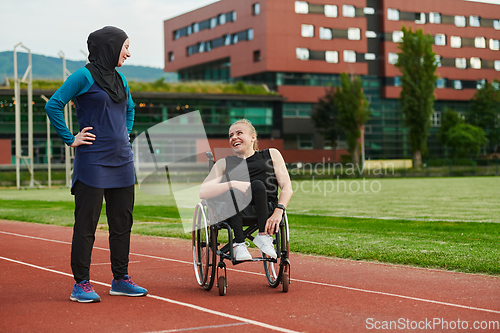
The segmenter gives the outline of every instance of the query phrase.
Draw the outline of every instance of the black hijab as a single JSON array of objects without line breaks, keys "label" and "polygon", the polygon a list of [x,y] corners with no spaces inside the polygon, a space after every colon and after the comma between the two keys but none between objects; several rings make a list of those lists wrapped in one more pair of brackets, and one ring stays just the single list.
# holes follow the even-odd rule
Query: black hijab
[{"label": "black hijab", "polygon": [[124,102],[127,98],[127,94],[121,76],[116,70],[124,41],[128,38],[127,34],[122,30],[115,27],[107,26],[91,33],[88,38],[89,62],[86,67],[90,72],[92,76],[102,89],[107,92],[111,99],[117,103]]}]

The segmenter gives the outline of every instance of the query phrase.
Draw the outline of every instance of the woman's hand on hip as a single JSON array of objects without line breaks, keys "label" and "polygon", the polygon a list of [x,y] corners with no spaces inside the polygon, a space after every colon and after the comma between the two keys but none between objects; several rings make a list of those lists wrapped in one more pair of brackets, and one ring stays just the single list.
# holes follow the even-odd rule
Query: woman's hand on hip
[{"label": "woman's hand on hip", "polygon": [[69,146],[72,147],[76,147],[82,145],[92,145],[92,141],[96,140],[95,139],[95,135],[89,132],[86,132],[93,129],[93,127],[84,127],[76,136],[75,134],[75,139],[73,143]]}]

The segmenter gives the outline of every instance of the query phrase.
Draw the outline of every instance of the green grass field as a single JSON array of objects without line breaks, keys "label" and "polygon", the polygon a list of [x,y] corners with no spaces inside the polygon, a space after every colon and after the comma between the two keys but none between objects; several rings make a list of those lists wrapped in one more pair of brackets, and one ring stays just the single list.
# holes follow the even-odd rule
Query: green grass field
[{"label": "green grass field", "polygon": [[[325,180],[308,180],[293,182],[294,194],[289,207],[291,250],[296,252],[339,257],[357,260],[371,260],[424,267],[441,268],[467,272],[500,275],[500,200],[497,193],[500,183],[500,177],[476,177],[448,178],[379,179]],[[73,198],[67,188],[21,190],[7,189],[0,190],[0,219],[16,220],[69,226],[73,224]],[[173,196],[155,196],[144,194],[137,188],[133,233],[171,237],[191,238],[183,230]],[[104,210],[98,228],[106,228]]]}]

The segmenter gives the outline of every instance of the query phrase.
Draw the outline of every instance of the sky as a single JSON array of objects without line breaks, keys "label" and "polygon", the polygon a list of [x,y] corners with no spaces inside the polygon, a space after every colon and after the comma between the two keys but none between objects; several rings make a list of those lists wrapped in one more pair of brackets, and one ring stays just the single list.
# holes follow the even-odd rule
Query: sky
[{"label": "sky", "polygon": [[[219,0],[43,0],[0,0],[1,23],[2,31],[0,35],[0,51],[12,51],[15,45],[21,42],[35,54],[58,57],[59,52],[63,52],[67,60],[85,60],[87,49],[86,41],[89,33],[108,25],[119,27],[127,33],[130,39],[130,50],[132,57],[126,61],[125,65],[137,65],[164,68],[164,56],[163,21],[176,16],[218,1]],[[486,2],[500,4],[500,0],[483,0],[479,2]],[[17,51],[24,51],[19,46]]]},{"label": "sky", "polygon": [[[1,24],[0,41],[0,51],[13,51],[15,45],[21,42],[35,54],[57,57],[61,50],[68,60],[85,60],[86,56],[81,51],[88,52],[87,43],[88,35],[92,32],[108,25],[119,27],[129,35],[131,56],[124,65],[137,65],[164,68],[164,58],[163,21],[168,19],[218,1],[216,0],[42,0],[0,0]],[[17,51],[24,52],[22,48],[18,47]]]}]

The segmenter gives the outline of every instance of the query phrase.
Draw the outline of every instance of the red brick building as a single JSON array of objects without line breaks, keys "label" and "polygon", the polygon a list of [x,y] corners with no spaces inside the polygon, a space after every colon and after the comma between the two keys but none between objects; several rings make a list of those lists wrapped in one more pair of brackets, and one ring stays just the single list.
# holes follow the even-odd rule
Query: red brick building
[{"label": "red brick building", "polygon": [[[314,105],[325,93],[325,87],[338,85],[340,72],[362,76],[365,91],[371,106],[372,116],[366,127],[366,158],[399,158],[409,156],[410,149],[398,106],[400,71],[394,66],[402,26],[411,26],[413,30],[420,29],[434,37],[435,43],[434,49],[440,62],[437,73],[440,78],[437,84],[435,110],[432,120],[434,133],[440,125],[441,114],[445,107],[451,107],[462,113],[467,109],[469,100],[483,80],[491,81],[500,77],[500,6],[460,0],[428,0],[412,1],[390,0],[325,0],[303,1],[281,0],[223,0],[168,20],[164,21],[165,47],[165,72],[178,71],[181,80],[241,81],[265,84],[286,98],[283,108],[281,133],[275,133],[273,140],[283,140],[284,154],[292,160],[300,160],[300,156],[308,156],[309,161],[320,161],[324,158],[336,159],[331,150],[331,143],[324,140],[314,127],[310,117]],[[444,150],[431,136],[429,143],[430,154],[440,155]],[[340,137],[338,150],[346,147]]]}]

